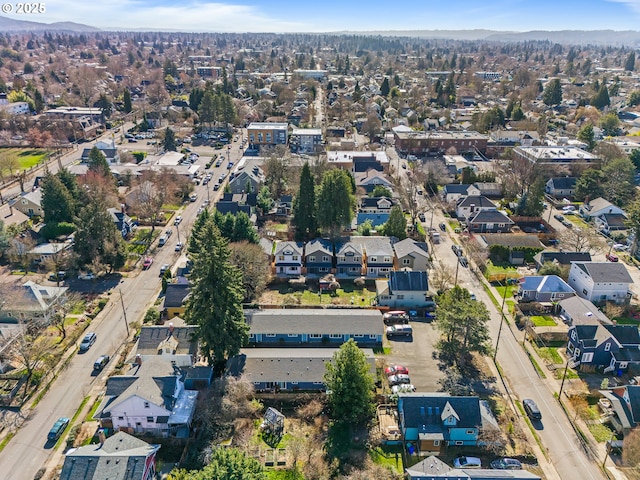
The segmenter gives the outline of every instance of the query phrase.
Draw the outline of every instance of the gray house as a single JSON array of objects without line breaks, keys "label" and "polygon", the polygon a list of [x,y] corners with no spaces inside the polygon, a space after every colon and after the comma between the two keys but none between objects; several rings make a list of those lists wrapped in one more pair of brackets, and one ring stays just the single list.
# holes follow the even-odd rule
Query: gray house
[{"label": "gray house", "polygon": [[548,180],[545,187],[545,192],[550,195],[557,197],[568,197],[574,194],[577,177],[556,177]]},{"label": "gray house", "polygon": [[497,210],[482,210],[468,217],[468,228],[470,232],[479,233],[501,233],[510,232],[512,227],[515,223],[511,219],[501,212]]},{"label": "gray house", "polygon": [[429,260],[428,247],[426,242],[417,242],[413,239],[407,238],[394,244],[393,247],[396,258],[396,269],[409,269],[413,271],[422,271],[426,272],[430,264]]},{"label": "gray house", "polygon": [[244,193],[257,193],[260,189],[264,181],[264,175],[261,169],[256,164],[252,167],[243,169],[236,174],[229,182],[229,188],[230,192],[235,194]]},{"label": "gray house", "polygon": [[353,236],[351,238],[353,243],[358,243],[361,247],[365,254],[366,272],[366,277],[386,277],[394,268],[394,253],[389,237],[373,236]]},{"label": "gray house", "polygon": [[519,284],[518,295],[519,302],[529,302],[554,303],[566,298],[571,297],[576,295],[575,291],[563,280],[559,277],[555,275],[547,275],[543,276],[525,276]]},{"label": "gray house", "polygon": [[351,240],[348,240],[338,246],[336,254],[336,273],[338,278],[352,278],[361,276],[364,272],[364,253],[362,245]]},{"label": "gray house", "polygon": [[316,275],[324,275],[329,273],[332,271],[333,263],[333,255],[332,246],[329,241],[321,239],[316,239],[305,244],[305,265],[307,274]]},{"label": "gray house", "polygon": [[435,456],[430,456],[412,466],[405,469],[406,477],[409,480],[540,480],[539,476],[525,470],[504,470],[482,469],[454,469]]},{"label": "gray house", "polygon": [[[230,359],[227,364],[227,375],[238,377],[243,376],[253,383],[256,392],[268,391],[291,392],[301,391],[316,392],[325,390],[324,377],[327,362],[331,361],[337,348],[249,348],[242,349],[240,354]],[[371,374],[375,376],[375,358],[372,349],[361,349],[368,359]]]},{"label": "gray house", "polygon": [[577,261],[580,262],[591,262],[591,257],[590,253],[586,252],[548,251],[543,251],[534,256],[534,260],[538,270],[546,263],[549,262],[564,266],[570,266],[571,262]]},{"label": "gray house", "polygon": [[384,326],[380,312],[376,310],[344,309],[280,309],[249,312],[246,316],[249,327],[249,345],[264,347],[289,347],[340,346],[352,337],[360,346],[377,347],[382,345]]}]

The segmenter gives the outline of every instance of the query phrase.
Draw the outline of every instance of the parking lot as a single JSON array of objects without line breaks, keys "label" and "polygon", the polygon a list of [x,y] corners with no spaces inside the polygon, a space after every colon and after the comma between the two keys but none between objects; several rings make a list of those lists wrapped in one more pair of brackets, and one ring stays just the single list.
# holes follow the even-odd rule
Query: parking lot
[{"label": "parking lot", "polygon": [[434,344],[439,337],[433,322],[419,321],[412,321],[413,337],[395,337],[390,340],[385,340],[391,348],[391,353],[383,357],[387,365],[398,364],[408,367],[411,382],[416,388],[417,392],[437,391],[439,387],[437,382],[442,376],[442,372],[438,369],[437,360],[433,359]]}]

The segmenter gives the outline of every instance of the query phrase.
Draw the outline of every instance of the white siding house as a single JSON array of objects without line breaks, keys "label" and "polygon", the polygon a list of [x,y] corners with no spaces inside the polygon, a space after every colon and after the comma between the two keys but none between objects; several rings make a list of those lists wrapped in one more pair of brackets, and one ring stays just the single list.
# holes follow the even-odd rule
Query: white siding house
[{"label": "white siding house", "polygon": [[620,263],[604,262],[573,262],[569,272],[568,284],[576,291],[577,295],[594,303],[601,303],[607,301],[612,301],[620,304],[629,298],[629,286],[633,281],[628,272],[624,264]]}]

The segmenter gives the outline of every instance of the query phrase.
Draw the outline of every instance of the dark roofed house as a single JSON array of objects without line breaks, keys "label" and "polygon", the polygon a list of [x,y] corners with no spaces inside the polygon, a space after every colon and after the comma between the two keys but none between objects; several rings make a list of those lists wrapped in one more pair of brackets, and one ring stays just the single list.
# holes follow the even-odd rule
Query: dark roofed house
[{"label": "dark roofed house", "polygon": [[625,385],[607,390],[601,390],[600,393],[611,402],[611,406],[614,414],[608,418],[617,432],[626,435],[633,429],[640,424],[640,385]]},{"label": "dark roofed house", "polygon": [[627,218],[625,214],[615,213],[605,213],[596,218],[594,222],[599,229],[605,233],[609,233],[613,231],[617,231],[626,230],[628,227],[627,222]]},{"label": "dark roofed house", "polygon": [[174,361],[179,366],[189,366],[194,364],[198,351],[198,344],[195,334],[197,327],[193,325],[185,325],[183,320],[179,317],[173,317],[171,321],[165,325],[145,325],[141,327],[136,348],[136,354],[141,355],[143,359],[150,356],[161,356],[169,361]]},{"label": "dark roofed house", "polygon": [[124,205],[121,209],[113,208],[106,209],[111,216],[116,227],[122,234],[123,238],[127,238],[131,234],[135,228],[133,220],[124,212]]},{"label": "dark roofed house", "polygon": [[[326,363],[331,361],[337,348],[251,348],[242,350],[240,354],[230,359],[227,364],[227,375],[238,377],[242,375],[253,384],[257,392],[275,390],[282,392],[309,391],[325,391],[324,376],[326,369]],[[375,358],[372,349],[361,349],[366,356],[370,366],[370,372],[375,376]]]},{"label": "dark roofed house", "polygon": [[545,188],[545,192],[550,195],[557,197],[568,197],[573,196],[577,179],[576,177],[554,177],[547,181]]},{"label": "dark roofed house", "polygon": [[156,455],[161,445],[149,444],[133,436],[121,431],[106,439],[104,443],[87,445],[72,449],[66,453],[64,463],[59,478],[65,480],[152,480],[156,478]]},{"label": "dark roofed house", "polygon": [[428,277],[427,272],[415,271],[394,271],[390,272],[389,279],[381,279],[376,281],[377,304],[392,309],[404,309],[421,310],[433,308],[435,304],[432,297],[428,291]]},{"label": "dark roofed house", "polygon": [[251,312],[247,314],[247,322],[250,326],[249,335],[249,344],[262,347],[285,346],[340,346],[352,337],[360,346],[377,347],[382,345],[383,325],[381,314],[376,310],[342,309],[332,310],[302,309],[268,310]]},{"label": "dark roofed house", "polygon": [[169,283],[167,287],[165,294],[162,310],[166,312],[166,317],[170,319],[177,316],[182,317],[185,311],[185,303],[190,287],[188,284],[178,283]]},{"label": "dark roofed house", "polygon": [[470,195],[459,200],[456,206],[456,214],[458,218],[467,221],[475,216],[480,212],[486,210],[491,210],[496,211],[497,207],[493,202],[486,197],[481,195]]},{"label": "dark roofed house", "polygon": [[324,275],[332,272],[331,271],[333,266],[333,255],[332,246],[329,241],[321,239],[316,239],[305,244],[305,265],[307,274],[318,275]]},{"label": "dark roofed house", "polygon": [[577,261],[582,262],[586,261],[587,262],[591,261],[591,255],[587,252],[568,252],[544,251],[536,254],[534,258],[538,271],[545,263],[549,262],[564,266],[570,266],[571,262]]},{"label": "dark roofed house", "polygon": [[468,217],[468,228],[470,232],[479,233],[503,233],[510,232],[512,227],[515,223],[511,219],[501,212],[496,210],[482,210],[474,214],[473,214]]}]

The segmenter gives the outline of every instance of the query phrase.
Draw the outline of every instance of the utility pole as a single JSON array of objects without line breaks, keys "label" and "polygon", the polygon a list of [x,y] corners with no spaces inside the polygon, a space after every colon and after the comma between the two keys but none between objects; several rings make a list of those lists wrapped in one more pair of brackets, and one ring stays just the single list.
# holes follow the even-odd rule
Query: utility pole
[{"label": "utility pole", "polygon": [[498,333],[496,341],[496,344],[493,357],[494,363],[496,362],[497,352],[502,330],[505,317],[504,312],[504,307],[506,299],[507,287],[505,283],[501,308],[500,311],[501,315],[501,319]]},{"label": "utility pole", "polygon": [[177,236],[178,238],[178,242],[181,242],[180,237],[179,225],[176,225]]},{"label": "utility pole", "polygon": [[127,319],[126,311],[123,300],[121,289],[119,289],[120,299],[123,312],[123,316],[126,328],[127,334],[127,338],[128,338],[130,333]]},{"label": "utility pole", "polygon": [[455,275],[454,286],[457,286],[458,284],[458,274],[460,262],[460,257],[457,257],[456,268]]},{"label": "utility pole", "polygon": [[564,371],[562,380],[558,396],[558,400],[561,402],[562,401],[561,396],[563,389],[569,365],[570,360],[568,357]]}]

